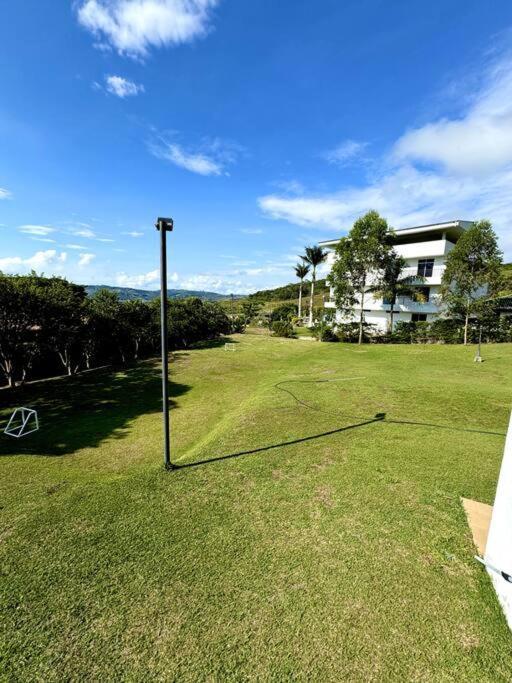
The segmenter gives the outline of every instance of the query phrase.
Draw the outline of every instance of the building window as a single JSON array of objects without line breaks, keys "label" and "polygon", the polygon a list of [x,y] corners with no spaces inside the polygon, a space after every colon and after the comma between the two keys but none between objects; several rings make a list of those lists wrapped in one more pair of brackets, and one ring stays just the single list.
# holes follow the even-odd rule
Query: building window
[{"label": "building window", "polygon": [[417,275],[423,277],[432,277],[435,259],[420,259],[418,262],[418,266]]},{"label": "building window", "polygon": [[415,292],[414,300],[419,303],[428,303],[430,300],[430,287],[418,287]]},{"label": "building window", "polygon": [[423,313],[412,313],[411,318],[411,322],[415,323],[418,322],[426,322],[427,320],[427,314]]}]

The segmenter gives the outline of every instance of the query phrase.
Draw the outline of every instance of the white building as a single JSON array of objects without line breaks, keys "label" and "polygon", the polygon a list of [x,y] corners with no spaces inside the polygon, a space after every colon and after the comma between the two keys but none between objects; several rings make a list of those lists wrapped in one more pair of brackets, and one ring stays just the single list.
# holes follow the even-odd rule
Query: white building
[{"label": "white building", "polygon": [[[463,233],[472,223],[468,221],[457,220],[449,222],[420,226],[396,230],[394,245],[395,251],[406,260],[407,264],[401,277],[418,276],[418,291],[422,293],[422,302],[409,297],[399,297],[394,307],[394,322],[403,321],[413,322],[430,321],[442,311],[439,299],[439,292],[447,256]],[[376,299],[369,293],[365,295],[364,305],[365,321],[376,326],[381,333],[388,330],[390,305],[381,299]],[[328,250],[327,263],[332,265],[335,259],[335,248],[339,239],[320,242],[320,246]],[[354,315],[345,318],[338,312],[335,317],[339,323],[359,320],[359,310],[354,308]],[[332,288],[330,300],[324,304],[326,308],[335,308]]]}]

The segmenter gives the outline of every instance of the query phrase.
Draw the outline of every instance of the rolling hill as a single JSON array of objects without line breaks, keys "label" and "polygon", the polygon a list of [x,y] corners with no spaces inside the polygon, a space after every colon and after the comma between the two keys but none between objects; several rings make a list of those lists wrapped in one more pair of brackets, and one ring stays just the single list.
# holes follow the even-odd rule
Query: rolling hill
[{"label": "rolling hill", "polygon": [[[100,289],[105,289],[117,293],[119,296],[120,300],[128,300],[139,299],[149,301],[160,296],[160,290],[144,290],[132,288],[119,287],[103,285],[86,285],[85,288],[88,295],[92,295]],[[169,298],[178,298],[197,297],[211,301],[218,301],[230,299],[231,295],[220,294],[215,292],[190,290],[172,289],[168,289],[168,294]],[[235,298],[240,298],[241,295],[234,295]]]}]

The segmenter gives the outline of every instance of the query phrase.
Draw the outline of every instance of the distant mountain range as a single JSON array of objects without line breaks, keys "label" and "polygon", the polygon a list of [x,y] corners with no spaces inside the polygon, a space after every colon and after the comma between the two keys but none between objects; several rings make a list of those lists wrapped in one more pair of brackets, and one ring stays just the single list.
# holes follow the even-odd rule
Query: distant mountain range
[{"label": "distant mountain range", "polygon": [[[151,291],[132,288],[118,287],[103,285],[86,285],[85,289],[88,295],[92,295],[100,289],[105,289],[117,293],[119,296],[120,300],[128,300],[139,299],[149,301],[160,296],[160,290]],[[177,289],[168,289],[168,298],[178,298],[197,297],[205,300],[216,301],[230,299],[232,295],[227,295],[206,291],[185,290]],[[234,299],[242,298],[242,295],[233,295]]]}]

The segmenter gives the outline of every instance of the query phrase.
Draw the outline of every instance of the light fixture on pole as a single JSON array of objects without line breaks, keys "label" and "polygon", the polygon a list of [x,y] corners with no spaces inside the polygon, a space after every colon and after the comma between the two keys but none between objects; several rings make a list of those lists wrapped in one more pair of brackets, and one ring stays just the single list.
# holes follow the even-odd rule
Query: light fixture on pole
[{"label": "light fixture on pole", "polygon": [[167,470],[173,469],[170,456],[170,429],[169,406],[168,381],[168,346],[167,323],[167,245],[166,240],[167,232],[172,232],[174,226],[172,218],[165,218],[159,217],[155,225],[156,229],[160,232],[160,264],[161,286],[161,345],[162,367],[162,390],[163,412],[164,452],[164,465]]}]

